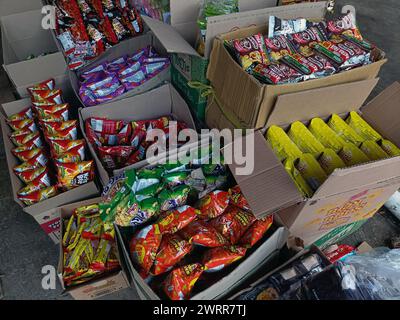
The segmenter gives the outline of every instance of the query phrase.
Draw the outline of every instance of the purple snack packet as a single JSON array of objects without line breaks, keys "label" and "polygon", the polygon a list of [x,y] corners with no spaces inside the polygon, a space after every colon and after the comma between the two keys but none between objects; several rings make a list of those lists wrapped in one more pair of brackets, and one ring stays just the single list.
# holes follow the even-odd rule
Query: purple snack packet
[{"label": "purple snack packet", "polygon": [[130,63],[131,63],[139,61],[141,58],[146,56],[147,54],[147,49],[142,49],[140,50],[135,53],[130,57],[127,59],[129,64]]},{"label": "purple snack packet", "polygon": [[144,58],[143,61],[144,64],[148,64],[162,62],[168,63],[170,59],[161,57],[156,57],[154,58]]},{"label": "purple snack packet", "polygon": [[134,73],[120,79],[127,91],[128,91],[137,87],[144,83],[146,80],[146,74],[144,69],[143,66],[140,70]]},{"label": "purple snack packet", "polygon": [[158,54],[157,53],[152,46],[148,46],[146,49],[146,54],[148,58],[151,58],[158,57]]},{"label": "purple snack packet", "polygon": [[118,81],[119,80],[115,78],[105,86],[100,87],[93,90],[92,91],[93,96],[97,99],[111,94],[117,90],[120,85],[120,82]]},{"label": "purple snack packet", "polygon": [[91,81],[86,82],[85,85],[88,89],[92,91],[105,87],[110,86],[111,83],[119,80],[114,77],[110,76],[106,76],[108,77],[102,79],[99,81]]},{"label": "purple snack packet", "polygon": [[95,106],[97,103],[95,98],[90,90],[88,89],[83,85],[82,85],[79,91],[79,94],[84,105],[87,106]]},{"label": "purple snack packet", "polygon": [[122,68],[124,68],[127,64],[127,56],[125,56],[115,59],[107,64],[107,70],[110,72],[117,72]]},{"label": "purple snack packet", "polygon": [[163,70],[167,68],[169,64],[169,60],[168,62],[159,62],[155,63],[147,64],[144,66],[146,75],[151,78],[152,77],[159,73]]},{"label": "purple snack packet", "polygon": [[96,104],[99,104],[107,102],[112,100],[121,95],[125,93],[125,88],[123,85],[119,85],[116,89],[116,90],[105,96],[100,97],[96,98]]},{"label": "purple snack packet", "polygon": [[141,66],[141,62],[139,61],[136,62],[124,68],[119,70],[118,72],[118,76],[119,78],[127,76],[136,72],[140,70]]}]

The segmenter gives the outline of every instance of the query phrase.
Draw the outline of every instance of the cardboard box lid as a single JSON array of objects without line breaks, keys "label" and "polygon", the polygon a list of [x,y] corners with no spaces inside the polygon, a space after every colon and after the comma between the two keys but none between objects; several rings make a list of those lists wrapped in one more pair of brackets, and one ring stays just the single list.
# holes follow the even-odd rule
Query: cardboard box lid
[{"label": "cardboard box lid", "polygon": [[[254,214],[258,217],[262,217],[275,212],[282,208],[288,207],[303,200],[303,198],[295,185],[278,159],[268,146],[266,140],[259,130],[254,133],[254,172],[250,175],[241,175],[237,174],[237,169],[243,168],[243,164],[237,163],[233,157],[233,164],[228,164],[230,169],[251,207]],[[237,152],[237,144],[242,144],[242,150],[246,150],[246,139],[242,137],[237,139],[232,143],[223,148],[224,152],[229,155],[233,155],[232,151]]]},{"label": "cardboard box lid", "polygon": [[267,122],[266,128],[275,125],[281,126],[288,125],[296,121],[307,121],[317,117],[325,118],[335,113],[340,114],[347,113],[354,110],[359,110],[366,100],[380,79],[378,79],[367,80],[331,86],[282,95],[278,96],[273,110]]},{"label": "cardboard box lid", "polygon": [[0,3],[0,19],[1,17],[10,15],[26,11],[43,8],[42,7],[43,5],[42,0],[1,0]]}]

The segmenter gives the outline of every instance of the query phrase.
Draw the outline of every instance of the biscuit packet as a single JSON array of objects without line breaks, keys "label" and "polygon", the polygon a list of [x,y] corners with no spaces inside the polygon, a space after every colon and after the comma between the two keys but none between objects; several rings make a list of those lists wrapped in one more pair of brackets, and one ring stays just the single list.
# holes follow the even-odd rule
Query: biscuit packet
[{"label": "biscuit packet", "polygon": [[358,146],[365,140],[355,131],[340,117],[336,114],[333,114],[329,120],[328,122],[328,126],[332,129],[342,138],[346,141],[350,142]]},{"label": "biscuit packet", "polygon": [[300,158],[295,161],[295,168],[299,171],[301,175],[314,192],[323,184],[328,177],[327,175],[318,162],[311,154],[305,153],[300,156]]},{"label": "biscuit packet", "polygon": [[362,151],[367,155],[370,160],[374,160],[375,161],[387,158],[390,156],[374,141],[370,140],[365,140],[360,146],[361,151]]},{"label": "biscuit packet", "polygon": [[369,140],[378,141],[382,139],[383,139],[381,135],[368,124],[357,112],[353,111],[351,111],[349,116],[346,120],[347,124],[357,133],[365,140]]},{"label": "biscuit packet", "polygon": [[270,144],[272,149],[279,159],[281,161],[285,160],[285,159],[289,158],[294,160],[300,157],[302,154],[301,150],[298,147],[289,137],[283,129],[274,125],[269,128],[267,132],[266,137]]},{"label": "biscuit packet", "polygon": [[380,147],[390,156],[392,157],[396,156],[400,156],[400,148],[397,147],[394,143],[390,141],[385,139],[382,139],[377,142]]},{"label": "biscuit packet", "polygon": [[295,166],[294,164],[294,160],[290,158],[287,158],[284,162],[283,164],[287,172],[292,179],[293,181],[296,185],[298,189],[303,195],[304,196],[309,198],[313,196],[313,191],[306,181],[302,176]]}]

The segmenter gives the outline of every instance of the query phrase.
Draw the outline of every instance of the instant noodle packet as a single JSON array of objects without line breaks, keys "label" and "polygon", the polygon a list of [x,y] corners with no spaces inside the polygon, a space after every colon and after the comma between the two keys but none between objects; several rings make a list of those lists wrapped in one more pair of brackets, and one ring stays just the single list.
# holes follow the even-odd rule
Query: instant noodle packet
[{"label": "instant noodle packet", "polygon": [[163,282],[163,289],[166,295],[172,300],[185,300],[189,298],[192,291],[197,281],[203,273],[204,269],[202,265],[198,263],[194,263],[177,268],[172,271]]}]

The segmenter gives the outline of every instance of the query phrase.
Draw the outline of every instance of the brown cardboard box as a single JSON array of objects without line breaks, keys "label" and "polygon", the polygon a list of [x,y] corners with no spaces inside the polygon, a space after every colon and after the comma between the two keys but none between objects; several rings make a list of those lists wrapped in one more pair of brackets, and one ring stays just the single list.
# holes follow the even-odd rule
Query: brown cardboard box
[{"label": "brown cardboard box", "polygon": [[[93,280],[70,289],[65,288],[62,276],[63,270],[63,248],[60,242],[59,260],[58,265],[58,276],[63,290],[71,295],[75,300],[91,300],[99,298],[106,295],[114,293],[128,287],[128,282],[123,272],[119,271],[113,273]],[[71,217],[74,209],[84,206],[96,204],[102,201],[102,197],[74,203],[57,208],[57,212],[60,218],[62,219]],[[61,222],[61,235],[63,235],[64,227]]]},{"label": "brown cardboard box", "polygon": [[206,121],[209,126],[221,129],[232,126],[227,122],[233,120],[242,127],[249,128],[260,128],[265,125],[274,108],[277,97],[281,95],[346,83],[375,78],[378,74],[381,67],[386,61],[384,58],[374,63],[330,76],[298,83],[279,85],[264,85],[243,70],[239,64],[234,60],[224,46],[224,40],[230,40],[256,34],[260,32],[264,34],[267,32],[267,19],[269,15],[273,14],[283,18],[295,18],[301,16],[306,18],[320,20],[325,16],[325,2],[317,2],[265,9],[259,11],[259,16],[243,18],[249,26],[252,22],[254,26],[223,34],[215,39],[207,75],[224,112],[213,102],[206,112]]},{"label": "brown cardboard box", "polygon": [[[136,121],[141,120],[148,120],[170,115],[176,120],[185,122],[189,128],[196,129],[195,124],[187,105],[171,84],[167,84],[143,94],[116,101],[96,107],[84,108],[80,109],[80,125],[86,141],[88,141],[85,131],[85,127],[84,122],[91,117],[103,117],[114,120]],[[88,143],[92,155],[95,160],[103,185],[107,184],[110,178],[107,172],[104,168],[93,147]],[[114,172],[118,174],[127,169],[132,168],[141,168],[149,163],[147,159],[136,164]],[[164,156],[160,155],[161,159]]]},{"label": "brown cardboard box", "polygon": [[[330,230],[339,226],[372,217],[387,200],[400,187],[400,157],[391,158],[342,169],[336,169],[315,193],[311,199],[304,199],[300,192],[293,189],[282,189],[278,187],[281,183],[279,179],[269,179],[265,178],[263,188],[268,191],[265,201],[265,206],[271,199],[270,211],[279,211],[278,216],[294,236],[308,238]],[[334,112],[345,118],[350,111],[356,111],[384,137],[400,146],[400,134],[398,130],[399,123],[400,83],[396,82],[363,107],[364,100],[375,86],[377,79],[311,90],[307,92],[292,93],[278,97],[276,106],[269,119],[266,128],[272,125],[278,125],[285,129],[293,122],[299,120],[307,124],[312,118],[317,117],[328,119]],[[275,156],[275,165],[265,164],[266,173],[273,173],[277,167],[283,167]],[[274,154],[266,141],[264,153]],[[251,186],[245,195],[252,201]],[[282,206],[274,206],[278,201]],[[262,135],[261,131],[257,131],[257,135]],[[335,96],[337,99],[328,99]]]},{"label": "brown cardboard box", "polygon": [[[1,22],[2,44],[4,64],[3,66],[16,91],[21,98],[28,97],[28,93],[26,88],[39,82],[51,78],[55,79],[59,88],[61,88],[66,95],[71,95],[72,91],[67,74],[67,67],[63,55],[58,50],[52,38],[50,30],[43,29],[41,23],[43,16],[40,10],[34,10],[2,17]],[[36,58],[29,60],[25,60],[29,55],[33,55],[37,56],[43,53],[52,53],[45,56]]]},{"label": "brown cardboard box", "polygon": [[13,168],[20,163],[16,157],[10,151],[15,147],[9,137],[9,135],[12,131],[6,122],[6,118],[25,109],[30,106],[30,99],[24,99],[1,105],[1,113],[0,118],[5,151],[10,177],[14,201],[20,205],[24,211],[34,217],[37,222],[41,225],[45,232],[49,234],[53,241],[58,242],[59,238],[59,223],[54,215],[55,209],[60,206],[66,204],[98,195],[99,191],[94,181],[87,184],[69,191],[60,194],[54,197],[31,206],[25,206],[17,197],[17,193],[24,185],[22,181],[13,173]]},{"label": "brown cardboard box", "polygon": [[0,18],[4,16],[8,16],[9,15],[23,12],[42,8],[42,1],[40,0],[4,0],[0,1]]}]

